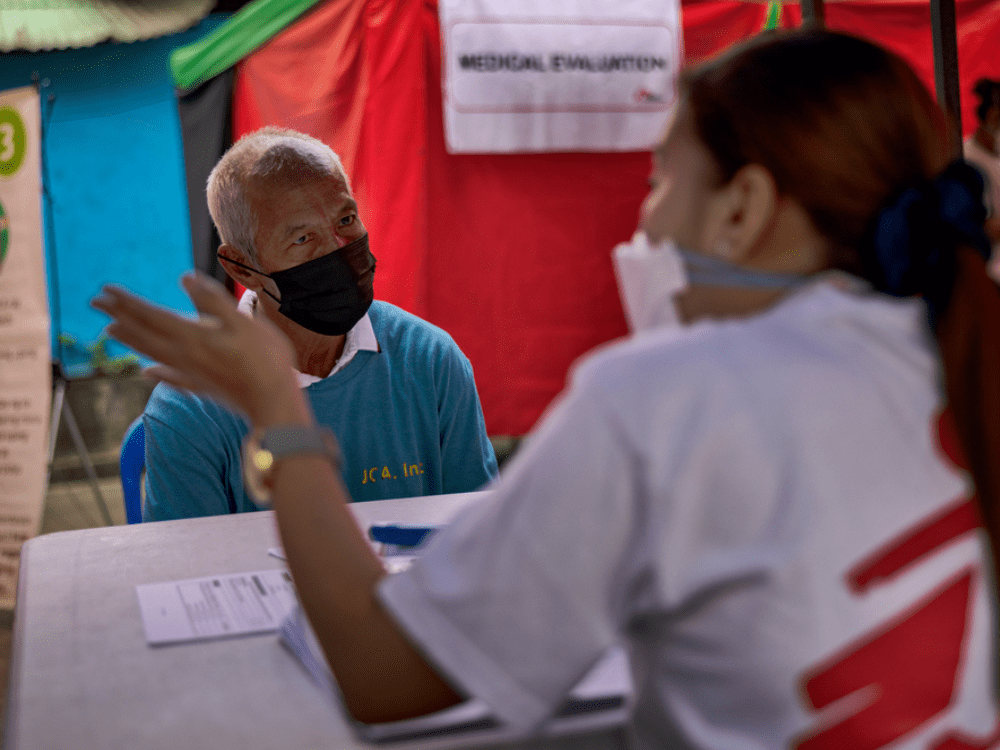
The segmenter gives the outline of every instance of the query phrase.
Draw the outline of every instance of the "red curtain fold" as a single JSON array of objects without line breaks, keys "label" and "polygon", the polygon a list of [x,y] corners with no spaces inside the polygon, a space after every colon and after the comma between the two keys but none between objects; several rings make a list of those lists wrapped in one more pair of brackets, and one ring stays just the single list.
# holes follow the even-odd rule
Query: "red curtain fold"
[{"label": "red curtain fold", "polygon": [[[448,330],[472,361],[490,434],[524,434],[563,386],[568,368],[579,355],[626,332],[610,261],[610,250],[634,231],[649,168],[649,154],[580,154],[450,155],[445,150],[441,93],[441,49],[436,0],[327,0],[241,63],[235,88],[234,129],[237,136],[269,123],[303,130],[329,143],[340,155],[351,178],[378,263],[375,294]],[[873,1],[827,3],[827,25],[881,42],[908,60],[933,90],[933,62],[928,3],[913,0]],[[972,84],[982,75],[1000,79],[1000,5],[986,0],[957,0],[964,125],[967,132],[975,126]],[[683,4],[685,58],[703,59],[762,28],[767,6],[759,3],[708,1]],[[798,6],[786,6],[782,26],[797,26],[801,18]]]}]

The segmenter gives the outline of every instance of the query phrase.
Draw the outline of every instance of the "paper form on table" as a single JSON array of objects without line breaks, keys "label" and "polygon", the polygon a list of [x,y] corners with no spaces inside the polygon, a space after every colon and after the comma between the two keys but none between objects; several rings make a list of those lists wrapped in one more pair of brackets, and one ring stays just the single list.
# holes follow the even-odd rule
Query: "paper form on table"
[{"label": "paper form on table", "polygon": [[178,581],[138,585],[136,589],[147,641],[152,645],[197,640],[202,640],[276,631],[285,617],[294,609],[297,601],[291,577],[286,569],[271,570],[214,576]]}]

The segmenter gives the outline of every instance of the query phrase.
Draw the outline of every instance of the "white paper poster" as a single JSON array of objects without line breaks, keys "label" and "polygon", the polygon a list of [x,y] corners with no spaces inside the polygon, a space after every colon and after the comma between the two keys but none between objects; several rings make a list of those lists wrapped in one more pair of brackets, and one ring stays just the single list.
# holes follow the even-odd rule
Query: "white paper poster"
[{"label": "white paper poster", "polygon": [[0,607],[8,608],[14,605],[21,543],[38,533],[46,487],[47,437],[51,396],[51,371],[49,341],[49,323],[42,230],[40,163],[40,116],[38,92],[32,86],[0,92]]},{"label": "white paper poster", "polygon": [[501,153],[561,151],[648,151],[659,139],[676,100],[676,80],[683,57],[679,0],[576,0],[440,0],[445,133],[448,150],[453,153]]}]

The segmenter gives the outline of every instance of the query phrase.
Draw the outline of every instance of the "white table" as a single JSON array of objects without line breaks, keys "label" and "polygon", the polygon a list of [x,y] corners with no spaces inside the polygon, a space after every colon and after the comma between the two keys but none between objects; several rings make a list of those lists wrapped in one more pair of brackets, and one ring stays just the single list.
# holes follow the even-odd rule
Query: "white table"
[{"label": "white table", "polygon": [[[56,533],[31,540],[23,546],[11,668],[5,747],[9,750],[120,749],[281,748],[285,750],[351,749],[365,747],[352,734],[340,710],[317,690],[306,673],[272,634],[158,647],[147,646],[134,587],[139,584],[283,567],[283,562],[266,554],[279,543],[272,513],[263,512]],[[445,522],[459,509],[482,494],[454,495],[361,503],[350,506],[363,528],[375,523],[439,524]],[[604,747],[621,744],[621,735],[611,732],[542,743],[546,747]]]}]

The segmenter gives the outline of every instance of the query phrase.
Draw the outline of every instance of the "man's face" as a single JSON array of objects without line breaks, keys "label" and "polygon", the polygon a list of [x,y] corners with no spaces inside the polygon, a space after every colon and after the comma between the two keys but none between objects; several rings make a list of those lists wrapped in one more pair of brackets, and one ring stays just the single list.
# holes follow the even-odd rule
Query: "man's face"
[{"label": "man's face", "polygon": [[335,175],[320,177],[310,175],[305,179],[294,176],[276,176],[254,179],[248,187],[247,196],[256,219],[255,242],[260,269],[265,273],[270,274],[293,267],[335,251],[364,235],[366,230],[357,214],[357,205],[343,180]]}]

